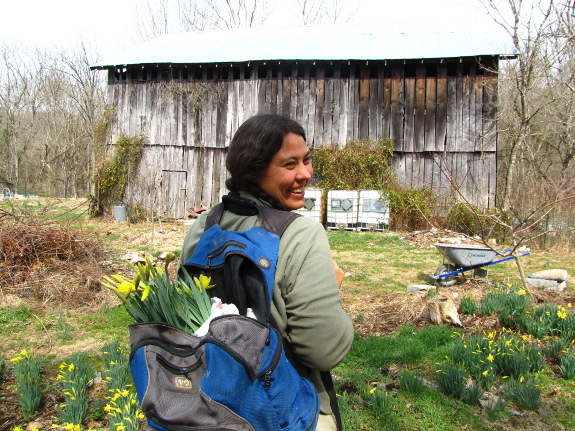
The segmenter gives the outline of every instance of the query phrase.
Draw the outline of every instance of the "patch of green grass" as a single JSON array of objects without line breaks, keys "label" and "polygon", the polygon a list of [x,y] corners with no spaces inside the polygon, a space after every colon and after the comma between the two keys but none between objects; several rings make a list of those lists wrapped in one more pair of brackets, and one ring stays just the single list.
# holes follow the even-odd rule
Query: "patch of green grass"
[{"label": "patch of green grass", "polygon": [[403,245],[404,243],[400,235],[381,233],[357,232],[341,230],[342,231],[332,231],[328,232],[328,236],[331,247],[343,246],[347,247],[349,244],[353,244],[366,246]]},{"label": "patch of green grass", "polygon": [[0,334],[7,336],[24,331],[28,320],[32,317],[32,313],[29,309],[22,305],[15,308],[9,307],[0,307]]},{"label": "patch of green grass", "polygon": [[89,331],[96,331],[102,334],[104,339],[107,333],[114,334],[118,329],[122,330],[126,330],[127,325],[134,323],[133,319],[127,312],[124,306],[118,306],[109,308],[103,312],[84,315],[79,318],[84,324],[89,324]]}]

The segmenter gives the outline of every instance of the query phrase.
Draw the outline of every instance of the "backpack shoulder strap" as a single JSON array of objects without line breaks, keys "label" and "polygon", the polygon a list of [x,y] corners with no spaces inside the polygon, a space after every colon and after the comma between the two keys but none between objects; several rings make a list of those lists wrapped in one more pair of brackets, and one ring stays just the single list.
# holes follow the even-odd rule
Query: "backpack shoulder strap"
[{"label": "backpack shoulder strap", "polygon": [[296,218],[301,216],[300,214],[289,211],[284,211],[267,207],[259,207],[262,224],[265,228],[281,237],[287,228]]},{"label": "backpack shoulder strap", "polygon": [[284,232],[294,219],[301,215],[290,211],[284,211],[268,207],[262,207],[257,205],[251,200],[235,195],[228,194],[224,196],[221,203],[211,209],[206,221],[205,230],[220,222],[224,210],[228,210],[240,215],[250,216],[259,215],[262,226],[267,230],[276,234],[281,237]]}]

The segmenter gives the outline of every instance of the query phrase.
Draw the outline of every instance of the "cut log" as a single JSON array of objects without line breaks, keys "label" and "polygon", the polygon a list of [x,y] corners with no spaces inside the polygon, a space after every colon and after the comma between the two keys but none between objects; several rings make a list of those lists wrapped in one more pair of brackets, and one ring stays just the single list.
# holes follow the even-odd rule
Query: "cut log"
[{"label": "cut log", "polygon": [[461,327],[462,325],[458,315],[457,308],[452,300],[445,298],[439,298],[431,301],[424,311],[424,317],[427,317],[433,324],[441,324],[448,323]]}]

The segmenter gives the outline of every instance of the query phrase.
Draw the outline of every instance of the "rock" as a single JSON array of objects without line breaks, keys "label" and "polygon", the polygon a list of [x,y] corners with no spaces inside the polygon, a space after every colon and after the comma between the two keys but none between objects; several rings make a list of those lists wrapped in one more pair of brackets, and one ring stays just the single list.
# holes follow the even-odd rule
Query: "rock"
[{"label": "rock", "polygon": [[433,324],[440,324],[447,323],[462,327],[462,325],[457,312],[457,308],[452,300],[445,298],[437,298],[430,302],[424,311],[423,315],[428,318]]},{"label": "rock", "polygon": [[425,285],[410,285],[405,289],[410,293],[425,293],[431,290],[435,291],[436,287],[435,286]]},{"label": "rock", "polygon": [[173,253],[169,252],[162,252],[158,257],[159,259],[165,261],[168,257],[171,260],[175,259],[176,256]]},{"label": "rock", "polygon": [[450,238],[440,238],[440,242],[442,243],[449,244],[460,244],[463,242],[461,238],[456,237],[452,237]]},{"label": "rock", "polygon": [[127,252],[122,258],[123,260],[127,260],[131,263],[135,265],[138,263],[146,264],[145,253],[141,251],[137,252]]},{"label": "rock", "polygon": [[563,292],[565,289],[567,285],[565,281],[559,283],[555,286],[549,287],[546,289],[549,290],[560,292]]},{"label": "rock", "polygon": [[528,275],[528,278],[543,279],[550,280],[554,280],[560,282],[567,280],[568,275],[567,271],[562,269],[551,269],[549,270],[545,270],[536,272]]},{"label": "rock", "polygon": [[496,395],[492,394],[488,392],[485,392],[482,396],[479,402],[482,408],[485,409],[493,410],[497,408],[497,406],[503,401]]},{"label": "rock", "polygon": [[[564,291],[566,283],[563,281],[560,283],[554,280],[547,280],[543,278],[527,278],[527,283],[533,287],[549,289],[551,290]],[[558,286],[562,283],[562,287]]]},{"label": "rock", "polygon": [[38,430],[43,428],[45,425],[45,424],[39,421],[31,421],[33,422],[29,422],[26,427],[26,431]]},{"label": "rock", "polygon": [[439,389],[439,386],[436,384],[422,377],[419,377],[425,386],[435,390]]}]

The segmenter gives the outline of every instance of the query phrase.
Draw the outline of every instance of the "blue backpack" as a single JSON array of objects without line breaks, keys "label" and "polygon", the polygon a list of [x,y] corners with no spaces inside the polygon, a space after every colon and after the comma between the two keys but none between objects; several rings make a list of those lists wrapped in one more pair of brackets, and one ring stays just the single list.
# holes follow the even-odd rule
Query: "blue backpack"
[{"label": "blue backpack", "polygon": [[[225,303],[235,303],[241,315],[225,315],[214,319],[207,334],[202,337],[193,336],[169,325],[158,323],[135,324],[130,326],[131,354],[130,366],[141,407],[151,428],[159,430],[177,430],[292,431],[315,430],[318,420],[320,401],[312,383],[300,376],[284,350],[282,337],[275,327],[271,314],[275,273],[281,235],[298,214],[257,206],[249,201],[228,195],[208,215],[205,228],[193,255],[182,265],[191,276],[208,275],[215,286],[208,290],[211,296],[217,296]],[[242,232],[221,230],[218,223],[225,208],[242,215],[259,215],[263,227],[258,226]],[[258,320],[245,317],[247,308],[251,308]]]}]

